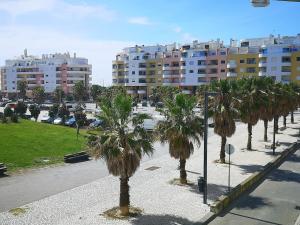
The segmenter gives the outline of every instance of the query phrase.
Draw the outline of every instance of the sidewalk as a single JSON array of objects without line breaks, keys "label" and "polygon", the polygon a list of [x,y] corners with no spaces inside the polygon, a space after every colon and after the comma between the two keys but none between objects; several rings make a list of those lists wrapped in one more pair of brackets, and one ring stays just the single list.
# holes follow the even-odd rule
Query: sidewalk
[{"label": "sidewalk", "polygon": [[[165,224],[169,225],[174,224],[181,224],[188,225],[198,221],[209,211],[209,206],[202,204],[203,200],[202,195],[198,193],[197,178],[202,174],[203,166],[203,144],[200,148],[195,148],[195,154],[187,161],[188,180],[194,183],[194,185],[183,187],[169,184],[169,181],[179,176],[179,172],[177,169],[178,161],[171,158],[167,155],[144,163],[130,180],[131,205],[144,209],[143,215],[139,217],[128,220],[109,220],[100,215],[100,214],[109,209],[118,205],[119,199],[119,180],[117,177],[107,176],[96,181],[23,206],[25,212],[15,216],[9,212],[0,213],[0,225],[9,225],[13,224],[20,225],[40,225],[44,224],[59,225],[88,225],[99,224],[103,225],[108,224],[141,224],[152,225]],[[266,142],[263,142],[263,123],[259,122],[253,129],[253,151],[249,151],[244,149],[247,143],[247,124],[238,124],[235,135],[232,138],[228,139],[228,143],[233,144],[236,150],[231,159],[232,163],[231,172],[231,187],[235,186],[248,177],[254,172],[260,170],[268,162],[273,158],[271,149],[264,149]],[[214,135],[208,138],[208,201],[211,202],[227,190],[228,176],[228,165],[219,164],[214,162],[219,156],[221,137]],[[298,140],[296,136],[299,132],[297,124],[289,124],[290,118],[288,119],[287,129],[276,135],[276,140],[282,143],[275,151],[280,152],[290,144]],[[270,123],[269,130],[269,139],[272,139],[272,132],[273,128]],[[300,115],[295,113],[295,122],[300,121]],[[160,167],[155,170],[145,170],[153,166]],[[281,119],[278,126],[282,125]]]}]

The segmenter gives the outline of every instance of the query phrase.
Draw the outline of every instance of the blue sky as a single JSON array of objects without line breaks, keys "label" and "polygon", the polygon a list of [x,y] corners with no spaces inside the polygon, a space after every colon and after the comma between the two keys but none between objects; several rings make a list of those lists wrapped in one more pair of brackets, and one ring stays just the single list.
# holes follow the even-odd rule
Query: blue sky
[{"label": "blue sky", "polygon": [[0,64],[3,65],[5,59],[20,55],[25,47],[32,55],[40,55],[44,53],[67,52],[77,52],[77,55],[87,57],[93,66],[93,83],[111,85],[111,61],[116,53],[128,46],[138,44],[163,44],[176,42],[185,43],[196,39],[203,41],[220,38],[228,43],[230,38],[239,39],[251,37],[268,36],[269,34],[294,35],[300,32],[300,3],[272,1],[269,7],[261,8],[252,7],[249,0],[156,0],[149,1],[136,0],[0,0]]}]

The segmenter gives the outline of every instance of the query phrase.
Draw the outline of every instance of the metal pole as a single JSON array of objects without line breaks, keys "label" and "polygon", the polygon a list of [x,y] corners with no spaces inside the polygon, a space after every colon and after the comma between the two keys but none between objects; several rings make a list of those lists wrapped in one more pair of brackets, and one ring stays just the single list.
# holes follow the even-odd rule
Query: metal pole
[{"label": "metal pole", "polygon": [[229,169],[228,182],[228,194],[230,191],[230,162],[231,148],[230,150],[231,145],[230,144],[228,145],[229,149]]},{"label": "metal pole", "polygon": [[275,155],[275,132],[276,128],[275,130],[276,120],[274,116],[274,122],[273,135],[273,147],[272,145],[273,149],[273,155]]},{"label": "metal pole", "polygon": [[208,94],[209,93],[205,92],[205,103],[204,108],[204,123],[205,121],[204,128],[204,185],[203,194],[204,192],[203,199],[203,203],[206,204],[207,204],[207,145],[208,127]]}]

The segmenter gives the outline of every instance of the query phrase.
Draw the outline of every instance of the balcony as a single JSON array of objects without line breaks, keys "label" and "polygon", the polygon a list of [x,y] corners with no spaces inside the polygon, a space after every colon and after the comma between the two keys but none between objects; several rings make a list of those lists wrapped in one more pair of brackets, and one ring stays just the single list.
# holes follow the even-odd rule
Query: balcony
[{"label": "balcony", "polygon": [[227,68],[236,68],[237,66],[236,62],[228,62],[227,64]]},{"label": "balcony", "polygon": [[260,58],[267,57],[267,53],[266,52],[262,52],[258,54],[259,59]]},{"label": "balcony", "polygon": [[291,66],[291,62],[287,62],[289,61],[285,62],[281,62],[283,63],[280,65],[285,66]]},{"label": "balcony", "polygon": [[265,61],[260,61],[258,64],[259,67],[266,67],[267,66],[267,62]]},{"label": "balcony", "polygon": [[146,94],[146,90],[138,90],[137,93],[140,94]]},{"label": "balcony", "polygon": [[203,64],[201,64],[197,66],[199,70],[200,69],[206,69],[207,65]]},{"label": "balcony", "polygon": [[284,71],[286,72],[281,72],[281,75],[284,76],[290,76],[291,74],[291,72],[290,72]]},{"label": "balcony", "polygon": [[185,94],[191,94],[191,91],[189,90],[182,90],[182,93]]},{"label": "balcony", "polygon": [[237,77],[237,73],[235,72],[227,72],[226,76],[227,74],[227,77]]},{"label": "balcony", "polygon": [[137,92],[134,90],[127,90],[127,92],[126,90],[127,94],[135,94]]},{"label": "balcony", "polygon": [[262,77],[267,76],[267,72],[265,71],[259,71],[258,76]]}]

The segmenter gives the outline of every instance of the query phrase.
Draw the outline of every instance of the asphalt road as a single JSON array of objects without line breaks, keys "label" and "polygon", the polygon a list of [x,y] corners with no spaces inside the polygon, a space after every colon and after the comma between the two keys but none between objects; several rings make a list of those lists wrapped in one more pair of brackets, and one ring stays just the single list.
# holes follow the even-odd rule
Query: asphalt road
[{"label": "asphalt road", "polygon": [[[2,212],[37,200],[77,187],[86,184],[98,179],[106,176],[109,174],[105,164],[102,160],[90,160],[90,161],[74,164],[65,164],[60,166],[37,169],[30,170],[22,174],[5,177],[0,178],[0,212]],[[142,161],[144,162],[159,157],[168,153],[168,146],[155,143],[154,146],[155,150],[156,150],[151,158],[145,156]]]},{"label": "asphalt road", "polygon": [[243,196],[233,204],[233,206],[210,223],[209,225],[271,225],[294,225],[300,213],[300,149],[297,152],[288,157],[284,163],[278,168],[272,171],[258,187],[250,193]]}]

